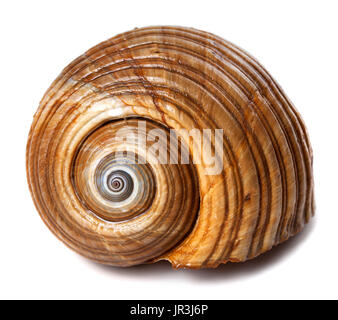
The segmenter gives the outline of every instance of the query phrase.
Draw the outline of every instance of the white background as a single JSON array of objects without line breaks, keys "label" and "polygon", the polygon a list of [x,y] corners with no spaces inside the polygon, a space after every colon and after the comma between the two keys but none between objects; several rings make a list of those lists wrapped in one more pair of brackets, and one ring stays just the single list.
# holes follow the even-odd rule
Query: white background
[{"label": "white background", "polygon": [[[338,133],[338,1],[173,1],[98,1],[0,1],[0,79],[1,117],[0,194],[1,200],[0,223],[0,298],[76,298],[131,299],[263,299],[338,298],[338,173]],[[316,203],[316,216],[301,234],[257,259],[241,264],[228,264],[213,270],[172,270],[168,262],[125,269],[97,265],[74,253],[53,236],[43,223],[34,207],[27,187],[25,167],[25,149],[28,132],[35,111],[46,89],[66,65],[89,48],[119,33],[138,27],[161,24],[189,26],[215,33],[245,49],[260,61],[280,84],[302,115],[308,128],[314,152]]]}]

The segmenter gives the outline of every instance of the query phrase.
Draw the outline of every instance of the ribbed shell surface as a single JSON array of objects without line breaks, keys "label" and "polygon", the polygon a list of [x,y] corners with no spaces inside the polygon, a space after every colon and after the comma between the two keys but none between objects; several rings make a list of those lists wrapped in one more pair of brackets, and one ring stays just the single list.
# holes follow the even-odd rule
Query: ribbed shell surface
[{"label": "ribbed shell surface", "polygon": [[[217,267],[220,263],[245,261],[266,251],[300,231],[314,213],[312,162],[312,152],[305,127],[299,114],[279,86],[264,68],[251,56],[234,45],[212,34],[193,29],[177,27],[150,27],[133,30],[116,36],[92,48],[68,65],[47,91],[33,120],[27,147],[27,172],[30,189],[36,206],[43,220],[55,235],[75,251],[98,262],[120,266],[126,266],[166,259],[176,268]],[[149,206],[136,226],[130,227],[127,220],[122,223],[107,221],[92,214],[85,206],[73,180],[75,158],[79,153],[79,147],[92,132],[112,121],[132,121],[135,117],[169,129],[223,129],[222,172],[216,175],[207,175],[204,163],[187,167],[153,167],[153,173],[156,204],[156,218],[153,205]],[[178,184],[168,182],[168,176],[181,177]],[[95,157],[84,154],[78,161]],[[171,209],[175,202],[169,203],[169,199],[176,199],[177,207]],[[161,202],[164,196],[168,204]],[[190,155],[195,152],[191,146]],[[157,223],[161,219],[157,233]]]}]

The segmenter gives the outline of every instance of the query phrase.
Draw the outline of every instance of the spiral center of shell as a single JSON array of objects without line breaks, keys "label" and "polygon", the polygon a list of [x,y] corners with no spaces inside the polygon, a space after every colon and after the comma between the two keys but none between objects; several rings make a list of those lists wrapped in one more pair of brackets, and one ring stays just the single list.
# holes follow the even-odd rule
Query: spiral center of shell
[{"label": "spiral center of shell", "polygon": [[[143,262],[158,257],[172,248],[178,243],[182,241],[191,230],[196,220],[199,207],[199,196],[197,172],[190,159],[189,164],[165,164],[155,160],[159,155],[168,157],[177,148],[183,152],[187,153],[178,139],[176,144],[167,144],[160,152],[152,146],[158,142],[155,138],[160,131],[164,138],[170,139],[170,130],[160,123],[143,118],[130,118],[113,121],[108,121],[93,129],[79,144],[72,162],[71,173],[73,188],[87,215],[91,215],[91,219],[97,222],[98,227],[104,226],[104,232],[114,232],[112,240],[117,246],[117,252],[123,251],[127,247],[132,248],[133,255],[139,259],[141,254]],[[149,137],[140,147],[138,136],[140,132]],[[121,139],[121,132],[128,138]]]},{"label": "spiral center of shell", "polygon": [[[126,165],[125,171],[120,163],[112,163],[111,166],[100,172],[97,172],[97,178],[96,180],[97,188],[101,195],[108,200],[115,202],[120,202],[124,201],[130,197],[133,193],[134,189],[134,184],[137,184],[137,181],[133,182],[137,177],[131,173],[127,173],[132,169]],[[121,169],[116,169],[118,167]]]}]

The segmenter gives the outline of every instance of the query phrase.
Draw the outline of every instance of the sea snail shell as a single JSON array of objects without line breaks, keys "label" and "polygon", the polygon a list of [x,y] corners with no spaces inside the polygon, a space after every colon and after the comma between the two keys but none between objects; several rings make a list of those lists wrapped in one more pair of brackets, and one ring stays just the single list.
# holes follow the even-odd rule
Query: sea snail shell
[{"label": "sea snail shell", "polygon": [[[236,46],[214,35],[193,29],[176,27],[152,27],[138,29],[116,36],[94,47],[67,66],[47,91],[34,118],[27,145],[27,169],[28,181],[34,202],[43,220],[53,233],[73,250],[97,262],[118,266],[128,266],[166,259],[175,267],[195,268],[214,267],[229,261],[239,262],[255,257],[300,231],[314,213],[312,162],[312,151],[302,119],[279,86],[258,62]],[[159,154],[153,146],[160,139],[169,141],[172,131],[209,129],[211,152],[222,166],[220,171],[210,175],[210,155],[203,151],[199,153],[195,140],[185,134],[173,144],[168,143],[159,156],[167,158],[173,148],[188,157],[189,163],[169,163],[154,160]],[[216,129],[221,130],[221,152],[217,148]],[[127,139],[116,139],[116,133],[127,129]],[[141,149],[136,132],[146,137]],[[201,161],[194,163],[193,158],[198,152]]]}]

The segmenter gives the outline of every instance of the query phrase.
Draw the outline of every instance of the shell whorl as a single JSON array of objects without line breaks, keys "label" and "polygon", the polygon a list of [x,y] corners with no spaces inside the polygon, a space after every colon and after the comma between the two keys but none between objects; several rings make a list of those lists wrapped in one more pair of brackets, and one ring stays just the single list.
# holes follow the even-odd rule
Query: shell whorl
[{"label": "shell whorl", "polygon": [[[150,27],[133,30],[116,36],[92,48],[68,65],[47,91],[34,118],[27,145],[27,171],[28,181],[34,202],[43,220],[54,234],[75,251],[95,261],[111,265],[126,266],[166,259],[175,267],[197,268],[217,266],[228,261],[244,261],[265,252],[300,231],[314,213],[312,161],[312,152],[305,126],[300,116],[279,86],[258,62],[236,46],[212,34],[193,29],[177,27]],[[208,156],[202,152],[200,164],[162,164],[151,161],[151,141],[146,142],[144,149],[136,148],[133,139],[118,141],[112,138],[119,129],[127,128],[132,133],[138,130],[139,121],[145,122],[147,133],[154,129],[162,129],[169,138],[169,129],[182,130],[222,129],[222,172],[214,175],[208,174]],[[190,159],[199,151],[187,136],[183,136]],[[134,164],[122,151],[144,160],[141,164]],[[141,152],[150,151],[150,158]],[[217,140],[211,139],[213,148]],[[167,145],[167,154],[172,146]]]}]

